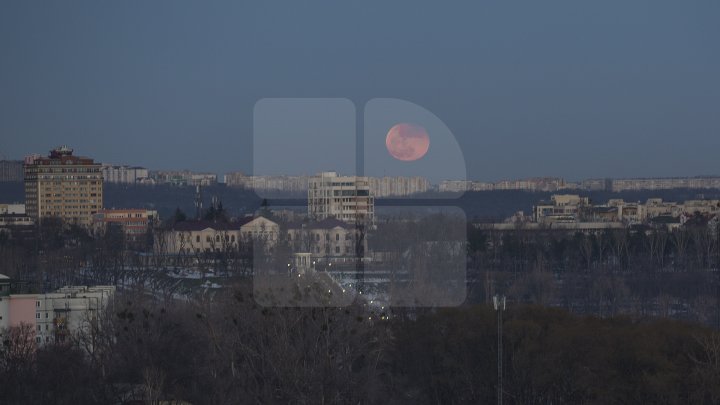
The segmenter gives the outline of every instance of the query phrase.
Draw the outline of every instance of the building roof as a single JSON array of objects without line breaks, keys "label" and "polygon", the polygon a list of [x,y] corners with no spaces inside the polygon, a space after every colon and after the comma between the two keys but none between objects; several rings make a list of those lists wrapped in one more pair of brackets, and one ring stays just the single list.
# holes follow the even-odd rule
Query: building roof
[{"label": "building roof", "polygon": [[172,227],[173,230],[178,231],[190,232],[193,231],[201,231],[207,229],[212,229],[218,231],[240,230],[242,226],[256,219],[265,217],[244,217],[232,222],[218,222],[201,220],[197,220],[176,222]]},{"label": "building roof", "polygon": [[287,226],[288,229],[300,229],[304,226],[308,229],[332,229],[338,227],[349,229],[354,227],[354,225],[339,220],[334,218],[329,217],[317,222],[308,222],[296,221],[288,223]]}]

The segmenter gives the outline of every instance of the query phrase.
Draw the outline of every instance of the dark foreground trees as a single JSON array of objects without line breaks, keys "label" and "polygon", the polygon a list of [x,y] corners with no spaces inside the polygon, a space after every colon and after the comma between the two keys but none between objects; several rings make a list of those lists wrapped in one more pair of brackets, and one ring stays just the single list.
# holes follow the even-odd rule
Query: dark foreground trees
[{"label": "dark foreground trees", "polygon": [[[264,308],[256,305],[247,285],[189,302],[151,300],[142,295],[118,295],[99,334],[91,341],[79,339],[74,347],[53,345],[32,350],[31,330],[14,329],[3,333],[0,360],[0,402],[4,404],[65,403],[122,403],[133,399],[147,401],[182,400],[197,404],[278,403],[328,404],[363,403],[417,404],[494,403],[496,399],[496,317],[492,308],[477,306],[438,310],[394,311],[386,321],[358,305],[345,308]],[[557,309],[521,306],[507,309],[504,325],[505,404],[681,403],[711,404],[720,402],[720,334],[709,329],[672,321],[640,322],[622,318],[606,319],[578,317]]]}]

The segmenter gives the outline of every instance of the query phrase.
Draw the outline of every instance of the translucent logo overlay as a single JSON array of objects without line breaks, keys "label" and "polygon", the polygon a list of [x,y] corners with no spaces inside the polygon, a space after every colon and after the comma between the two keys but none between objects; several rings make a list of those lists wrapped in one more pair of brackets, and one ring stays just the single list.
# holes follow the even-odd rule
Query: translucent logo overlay
[{"label": "translucent logo overlay", "polygon": [[262,99],[254,105],[253,172],[244,180],[264,202],[259,214],[271,221],[258,221],[258,230],[251,230],[255,301],[264,306],[302,307],[347,306],[356,303],[384,309],[394,307],[444,307],[462,305],[466,296],[466,216],[455,204],[461,193],[439,193],[435,186],[442,179],[466,180],[465,159],[454,136],[443,122],[427,110],[410,102],[394,99],[372,99],[360,111],[348,99]]}]

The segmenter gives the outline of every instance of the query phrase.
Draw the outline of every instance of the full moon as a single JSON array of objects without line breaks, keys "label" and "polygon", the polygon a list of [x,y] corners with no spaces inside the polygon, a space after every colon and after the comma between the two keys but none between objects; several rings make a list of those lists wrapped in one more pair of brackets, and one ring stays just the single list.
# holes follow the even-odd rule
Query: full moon
[{"label": "full moon", "polygon": [[414,161],[420,159],[427,153],[430,143],[428,134],[423,127],[408,123],[399,123],[392,127],[388,132],[386,138],[386,146],[389,153],[396,159],[403,161]]}]

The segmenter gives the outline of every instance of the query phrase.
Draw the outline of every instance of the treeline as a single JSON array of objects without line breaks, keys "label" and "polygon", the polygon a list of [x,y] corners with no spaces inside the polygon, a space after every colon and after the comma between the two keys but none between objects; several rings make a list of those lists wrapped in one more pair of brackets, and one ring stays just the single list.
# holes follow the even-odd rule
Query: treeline
[{"label": "treeline", "polygon": [[[381,403],[396,404],[495,403],[497,392],[497,324],[495,311],[487,305],[438,310],[395,310],[385,319],[357,305],[345,308],[266,308],[257,306],[246,283],[213,296],[185,302],[155,300],[142,294],[118,295],[99,324],[69,341],[34,349],[30,330],[16,329],[3,333],[0,361],[0,402],[7,404],[75,403],[113,403],[180,400],[195,404],[288,403],[312,404]],[[720,402],[720,335],[708,329],[674,321],[636,322],[626,318],[604,319],[574,316],[564,311],[533,306],[510,306],[503,316],[503,395],[506,404],[594,404],[617,403],[713,404]]]},{"label": "treeline", "polygon": [[519,226],[516,230],[502,232],[480,229],[474,226],[468,226],[469,277],[472,281],[471,300],[485,302],[496,292],[507,294],[515,301],[563,307],[574,312],[610,316],[623,313],[640,317],[653,316],[669,316],[716,325],[720,319],[720,272],[720,227],[706,223],[686,223],[683,227],[673,230],[646,227],[585,233],[553,230],[527,230]]}]

